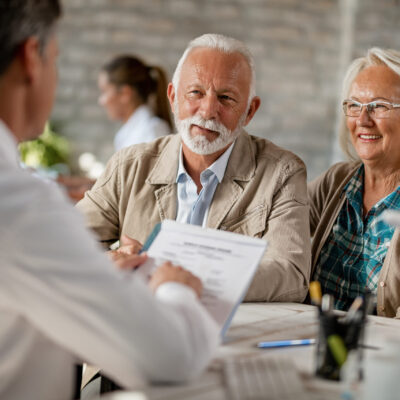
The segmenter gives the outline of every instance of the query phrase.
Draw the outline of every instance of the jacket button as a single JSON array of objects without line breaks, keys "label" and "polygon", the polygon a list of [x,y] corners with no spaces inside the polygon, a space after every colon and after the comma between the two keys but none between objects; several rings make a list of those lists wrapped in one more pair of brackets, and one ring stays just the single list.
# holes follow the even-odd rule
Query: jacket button
[{"label": "jacket button", "polygon": [[386,285],[384,281],[381,281],[380,283],[380,287],[385,287]]}]

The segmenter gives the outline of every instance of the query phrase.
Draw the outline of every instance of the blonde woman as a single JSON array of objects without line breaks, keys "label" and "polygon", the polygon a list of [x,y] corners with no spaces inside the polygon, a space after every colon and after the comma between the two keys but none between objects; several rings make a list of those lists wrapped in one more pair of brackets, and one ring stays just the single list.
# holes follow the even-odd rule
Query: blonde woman
[{"label": "blonde woman", "polygon": [[376,310],[378,315],[393,317],[400,314],[400,249],[399,232],[380,219],[381,213],[387,209],[400,209],[400,52],[378,48],[371,48],[365,57],[356,59],[350,66],[344,79],[343,92],[343,124],[340,139],[341,145],[351,161],[335,165],[309,185],[311,235],[313,236],[312,254],[313,258],[312,278],[321,282],[323,292],[333,295],[335,308],[346,310],[354,299],[367,289],[376,295]]}]

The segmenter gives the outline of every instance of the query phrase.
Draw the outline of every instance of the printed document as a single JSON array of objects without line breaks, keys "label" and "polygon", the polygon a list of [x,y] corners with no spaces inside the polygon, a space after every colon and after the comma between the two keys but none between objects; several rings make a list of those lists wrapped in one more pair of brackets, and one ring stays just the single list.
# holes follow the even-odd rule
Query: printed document
[{"label": "printed document", "polygon": [[145,264],[138,268],[138,272],[148,278],[156,267],[165,261],[170,261],[187,269],[202,280],[203,288],[201,301],[220,326],[223,335],[228,327],[231,319],[237,307],[244,297],[266,248],[266,241],[259,239],[233,233],[165,220],[155,230],[150,236],[144,247],[150,258]]}]

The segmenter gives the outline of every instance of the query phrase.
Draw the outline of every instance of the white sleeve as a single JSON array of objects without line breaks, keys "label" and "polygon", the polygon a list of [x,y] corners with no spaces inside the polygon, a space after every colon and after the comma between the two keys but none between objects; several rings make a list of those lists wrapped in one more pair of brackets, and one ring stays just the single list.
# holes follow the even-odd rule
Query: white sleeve
[{"label": "white sleeve", "polygon": [[115,269],[93,239],[83,227],[83,221],[76,211],[50,191],[32,202],[2,237],[5,241],[3,245],[10,250],[6,255],[6,261],[0,284],[0,302],[24,317],[51,339],[83,360],[102,368],[105,373],[127,388],[136,387],[138,375],[153,381],[182,381],[201,371],[206,366],[214,352],[219,341],[219,331],[216,324],[197,299],[192,290],[181,285],[165,284],[158,289],[155,299],[143,282],[131,273],[123,273]]},{"label": "white sleeve", "polygon": [[[197,375],[209,361],[210,357],[214,352],[219,340],[220,329],[217,324],[212,318],[210,321],[210,315],[200,302],[198,301],[196,293],[190,288],[184,285],[177,283],[172,282],[163,284],[159,287],[156,293],[156,298],[172,307],[187,320],[188,324],[187,334],[191,335],[191,346],[193,347],[192,356],[195,357],[190,363],[190,367],[187,373],[191,376]],[[216,338],[217,342],[210,340],[210,338]],[[198,331],[199,326],[203,327]]]}]

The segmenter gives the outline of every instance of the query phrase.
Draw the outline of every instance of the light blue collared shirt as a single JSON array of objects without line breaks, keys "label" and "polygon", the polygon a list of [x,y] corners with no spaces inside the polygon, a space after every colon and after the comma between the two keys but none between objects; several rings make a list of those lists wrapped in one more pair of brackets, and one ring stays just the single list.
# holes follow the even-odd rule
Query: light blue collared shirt
[{"label": "light blue collared shirt", "polygon": [[232,143],[230,147],[208,168],[201,172],[200,177],[202,188],[199,194],[197,194],[197,186],[185,169],[183,161],[183,157],[182,146],[180,151],[178,171],[176,180],[177,184],[177,214],[176,221],[205,227],[207,219],[209,208],[218,184],[222,181],[230,155],[233,149],[234,143]]}]

